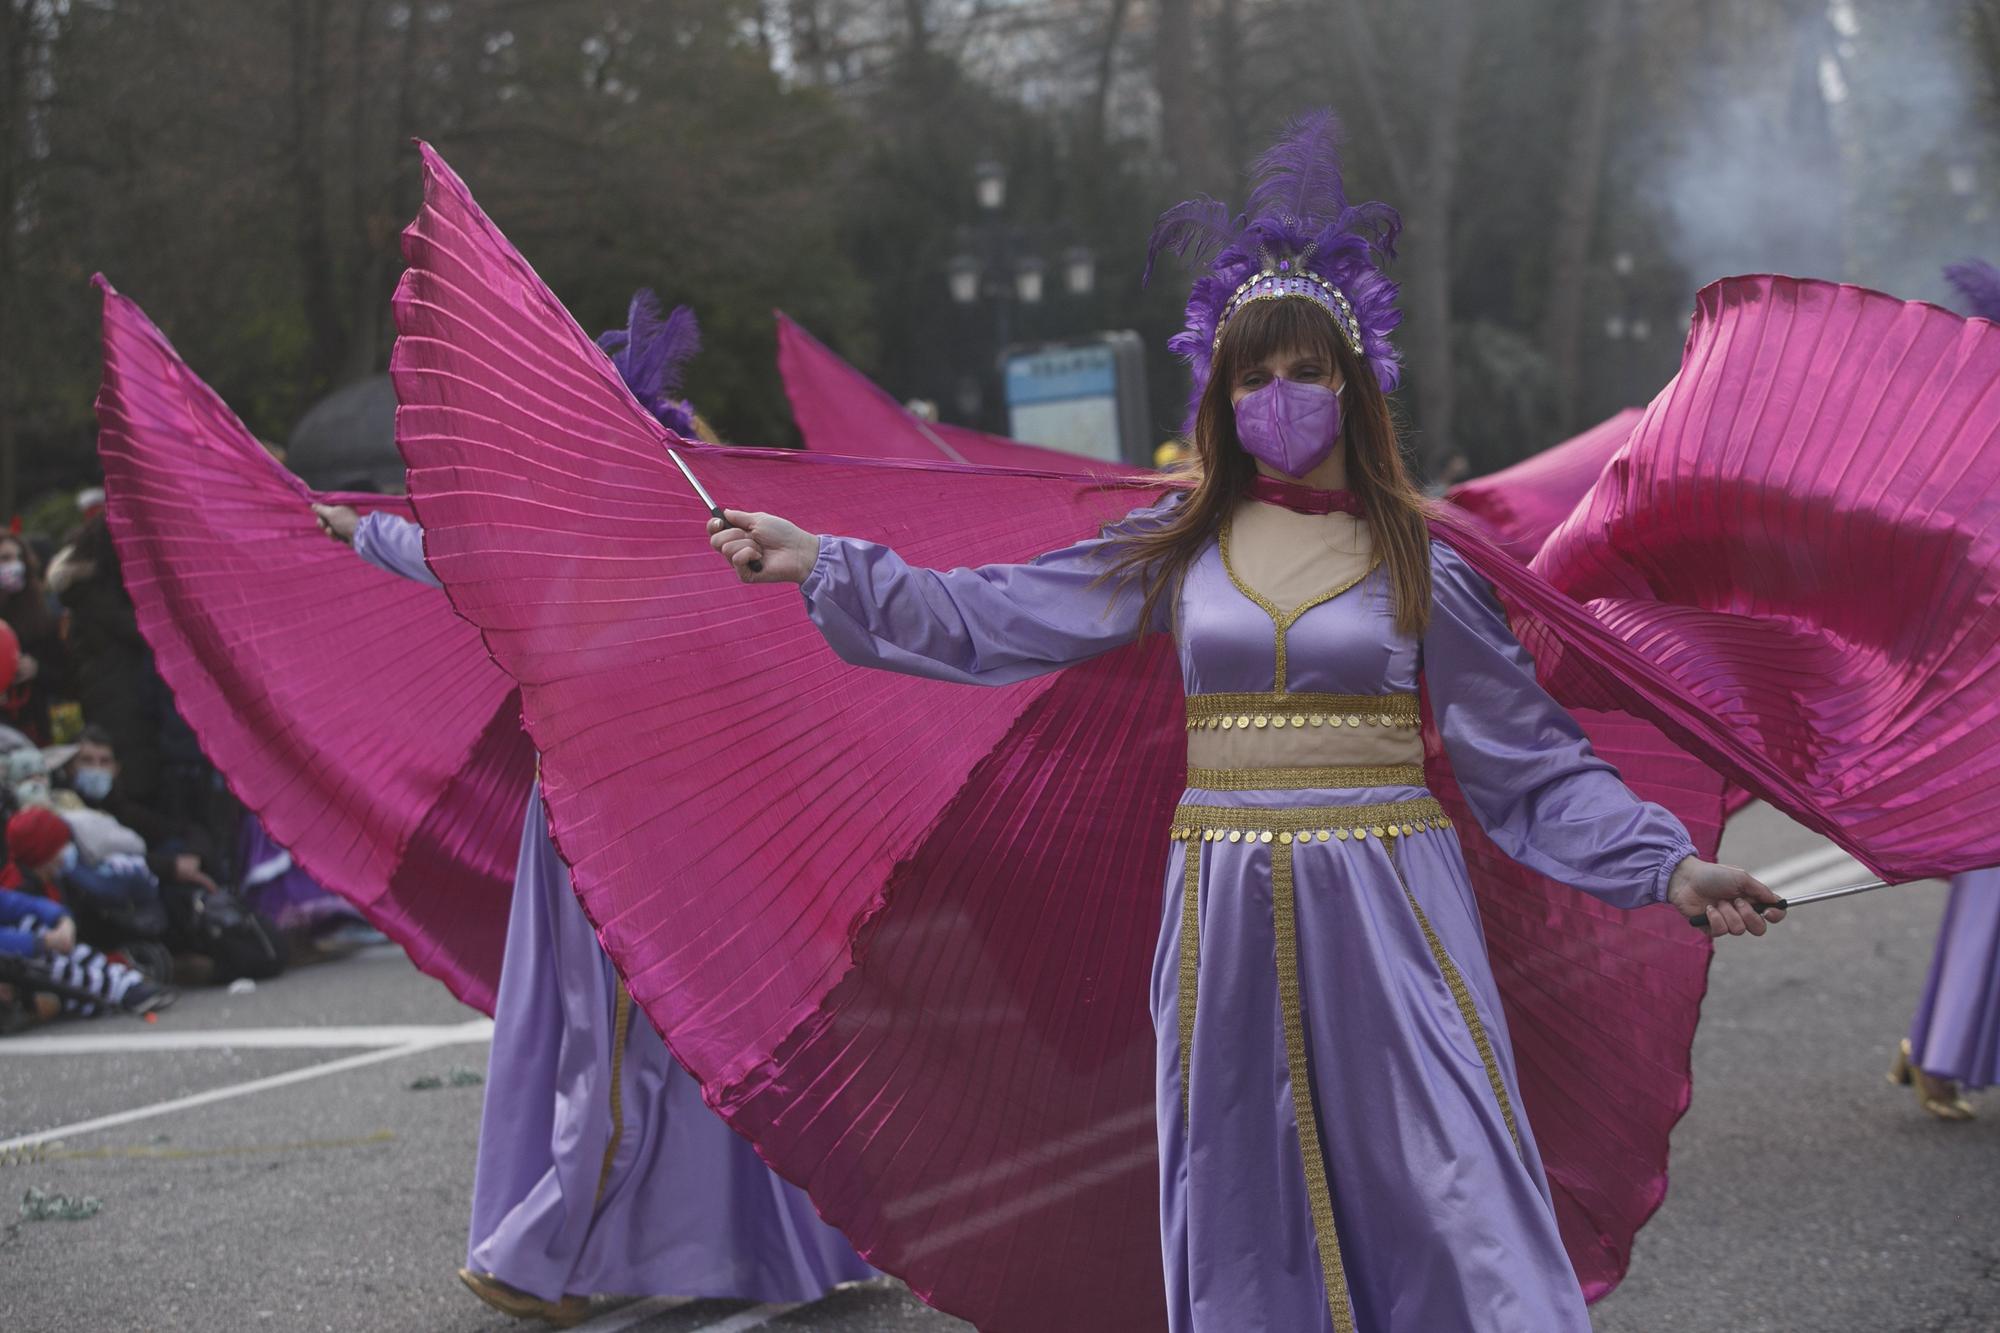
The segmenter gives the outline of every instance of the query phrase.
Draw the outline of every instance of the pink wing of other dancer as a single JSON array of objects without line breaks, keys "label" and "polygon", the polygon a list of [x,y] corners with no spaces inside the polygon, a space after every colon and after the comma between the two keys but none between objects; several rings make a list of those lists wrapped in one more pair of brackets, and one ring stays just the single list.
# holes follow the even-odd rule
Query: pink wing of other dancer
[{"label": "pink wing of other dancer", "polygon": [[1449,501],[1486,522],[1504,550],[1526,564],[1595,483],[1642,417],[1641,409],[1629,407],[1597,425],[1508,468],[1455,486],[1446,494]]},{"label": "pink wing of other dancer", "polygon": [[1139,475],[1140,469],[1104,462],[956,426],[923,422],[783,312],[775,312],[779,334],[779,367],[796,420],[808,449],[849,456],[955,462],[989,466],[1106,475]]},{"label": "pink wing of other dancer", "polygon": [[375,570],[320,533],[308,505],[318,499],[409,516],[406,502],[386,496],[314,494],[275,461],[137,307],[102,280],[104,377],[97,405],[110,524],[138,621],[179,709],[234,792],[311,875],[352,902],[464,1001],[489,1013],[497,985],[523,794],[533,776],[533,755],[519,724],[518,690],[487,656],[473,627],[450,614],[442,593]]},{"label": "pink wing of other dancer", "polygon": [[[784,588],[742,589],[706,547],[702,507],[675,482],[657,431],[592,374],[587,341],[435,154],[427,154],[426,208],[405,238],[413,265],[397,298],[400,435],[438,574],[516,679],[543,754],[554,829],[587,908],[641,1003],[717,1108],[876,1262],[987,1329],[1154,1329],[1161,1323],[1146,992],[1169,819],[1184,756],[1179,683],[1165,638],[1128,646],[1059,675],[978,692],[842,666]],[[1586,514],[1563,526],[1568,560],[1604,587],[1591,611],[1468,531],[1440,526],[1499,591],[1545,678],[1568,705],[1636,715],[1884,869],[1928,873],[2000,861],[2000,726],[1977,664],[1994,656],[1979,613],[1995,599],[1994,501],[1979,459],[1992,456],[2000,340],[1965,337],[1963,320],[1842,289],[1757,278],[1705,292],[1686,367]],[[1663,1194],[1666,1136],[1688,1099],[1688,1047],[1708,952],[1674,914],[1589,912],[1574,893],[1482,875],[1482,908],[1572,1257],[1593,1292],[1615,1283],[1636,1228]],[[1147,498],[1066,475],[711,449],[697,463],[719,498],[892,543],[912,562],[945,566],[1022,558],[1070,543]],[[1800,549],[1778,562],[1760,545],[1760,589],[1789,613],[1769,620],[1702,581],[1740,560],[1725,517],[1697,552],[1678,544],[1686,498],[1660,508],[1643,484],[1662,459],[1711,506],[1743,519],[1763,501],[1731,480],[1780,454],[1819,507],[1785,517]],[[1818,516],[1868,516],[1880,539],[1947,533],[1972,560],[1927,602],[1904,594],[1852,619],[1853,583],[1824,581]],[[1873,383],[1908,412],[1832,420],[1812,395],[1746,404],[1745,387],[1797,385],[1800,377]],[[1766,646],[1836,641],[1851,627],[1879,645],[1866,680],[1770,666]],[[1849,433],[1909,470],[1922,494],[1842,486]],[[1947,799],[1924,768],[1941,732],[1963,746],[1949,823],[1913,824],[1894,812]],[[1811,370],[1760,348],[1826,355]],[[1857,687],[1877,702],[1860,716],[1842,713]],[[1847,320],[1871,336],[1814,340]],[[1866,754],[1871,783],[1848,772],[1853,753]]]}]

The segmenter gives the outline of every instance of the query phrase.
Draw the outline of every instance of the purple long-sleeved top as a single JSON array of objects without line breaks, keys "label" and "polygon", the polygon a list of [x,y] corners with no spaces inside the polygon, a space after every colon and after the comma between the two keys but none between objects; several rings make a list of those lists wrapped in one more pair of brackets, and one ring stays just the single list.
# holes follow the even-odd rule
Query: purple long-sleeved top
[{"label": "purple long-sleeved top", "polygon": [[354,552],[368,563],[398,576],[433,587],[443,586],[424,562],[423,531],[420,525],[392,514],[378,511],[364,516],[359,522],[352,541]]},{"label": "purple long-sleeved top", "polygon": [[[1538,685],[1531,660],[1509,628],[1490,584],[1446,545],[1432,542],[1433,610],[1421,645],[1397,633],[1380,577],[1301,616],[1288,633],[1288,688],[1294,692],[1369,695],[1414,692],[1421,671],[1455,776],[1481,825],[1500,848],[1520,863],[1623,908],[1662,902],[1672,870],[1695,849],[1683,825],[1663,807],[1637,799],[1593,749],[1575,721]],[[850,663],[968,684],[1008,684],[1088,659],[1169,624],[1139,625],[1142,599],[1135,587],[1103,583],[1109,549],[1120,536],[1160,522],[1172,500],[1134,512],[1101,536],[1021,564],[941,571],[911,567],[887,547],[848,538],[825,536],[803,591],[809,613],[833,649]],[[1213,544],[1196,560],[1173,611],[1188,694],[1269,691],[1274,684],[1270,626],[1264,611],[1235,589]]]}]

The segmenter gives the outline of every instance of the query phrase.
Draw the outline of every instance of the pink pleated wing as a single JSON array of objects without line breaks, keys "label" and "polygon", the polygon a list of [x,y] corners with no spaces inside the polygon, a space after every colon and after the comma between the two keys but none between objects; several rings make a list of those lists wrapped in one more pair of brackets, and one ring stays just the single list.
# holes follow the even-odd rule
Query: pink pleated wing
[{"label": "pink pleated wing", "polygon": [[926,424],[783,312],[777,312],[780,370],[797,423],[808,449],[852,456],[962,462],[980,465],[1106,475],[1137,475],[1138,470],[944,423]]},{"label": "pink pleated wing", "polygon": [[1548,537],[1595,483],[1614,454],[1623,446],[1643,413],[1639,408],[1628,408],[1582,433],[1542,451],[1506,469],[1462,483],[1447,492],[1448,501],[1486,522],[1505,551],[1525,563],[1533,558]]},{"label": "pink pleated wing", "polygon": [[1846,285],[1773,276],[1721,281],[1700,293],[1683,365],[1590,492],[1536,554],[1533,570],[1641,656],[1620,682],[1585,652],[1542,663],[1580,703],[1637,685],[1663,702],[1676,737],[1718,741],[1710,760],[1733,781],[1790,811],[1893,880],[1919,879],[2000,862],[2000,687],[2000,328],[1932,306]]},{"label": "pink pleated wing", "polygon": [[407,514],[403,501],[381,496],[318,496],[281,468],[135,305],[102,280],[104,377],[97,405],[110,525],[140,627],[179,709],[234,792],[316,879],[349,900],[465,1002],[490,1012],[497,986],[522,803],[534,770],[513,682],[492,664],[472,627],[451,614],[442,593],[375,570],[318,531],[309,506],[316,498]]}]

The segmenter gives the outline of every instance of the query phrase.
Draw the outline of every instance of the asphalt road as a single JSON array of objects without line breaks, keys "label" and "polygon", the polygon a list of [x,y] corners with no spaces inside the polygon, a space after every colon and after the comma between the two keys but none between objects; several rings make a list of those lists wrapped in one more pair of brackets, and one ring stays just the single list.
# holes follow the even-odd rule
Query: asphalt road
[{"label": "asphalt road", "polygon": [[[457,1285],[482,1089],[451,1084],[453,1071],[483,1071],[486,1049],[472,1015],[388,948],[293,973],[246,995],[194,992],[152,1027],[115,1019],[42,1030],[45,1037],[147,1042],[143,1049],[38,1054],[26,1037],[0,1042],[0,1141],[60,1129],[60,1140],[0,1154],[0,1325],[9,1333],[115,1333],[122,1330],[428,1330],[467,1333],[522,1327],[489,1312]],[[1881,1077],[1920,988],[1944,893],[1934,885],[1813,906],[1762,943],[1732,941],[1720,950],[1697,1049],[1694,1105],[1676,1135],[1672,1192],[1640,1239],[1630,1278],[1594,1315],[1600,1333],[1667,1333],[1671,1330],[1923,1330],[1950,1333],[2000,1329],[2000,1095],[1988,1096],[1975,1123],[1939,1124]],[[746,1330],[965,1330],[895,1289],[855,1289],[791,1310],[722,1302],[603,1304],[586,1327],[598,1333],[742,1333]],[[1822,842],[1758,807],[1733,826],[1724,854],[1757,869],[1826,850]],[[17,1221],[14,1206],[29,1188],[101,1199],[101,1211],[80,1221]],[[136,1117],[93,1129],[82,1122],[129,1114]],[[1820,875],[1846,873],[1822,855]],[[445,1086],[412,1089],[426,1075]]]}]

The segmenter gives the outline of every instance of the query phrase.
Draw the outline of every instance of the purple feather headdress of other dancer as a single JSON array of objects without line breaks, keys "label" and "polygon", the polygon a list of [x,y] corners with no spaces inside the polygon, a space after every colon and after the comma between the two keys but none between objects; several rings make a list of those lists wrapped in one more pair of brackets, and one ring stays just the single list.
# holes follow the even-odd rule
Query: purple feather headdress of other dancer
[{"label": "purple feather headdress of other dancer", "polygon": [[1401,321],[1396,284],[1383,274],[1382,265],[1392,258],[1402,219],[1382,202],[1348,203],[1340,160],[1341,127],[1332,110],[1323,108],[1298,118],[1254,165],[1252,189],[1244,212],[1233,216],[1223,202],[1202,195],[1163,213],[1150,240],[1146,276],[1161,253],[1171,252],[1207,269],[1194,283],[1186,307],[1186,327],[1169,342],[1170,349],[1189,362],[1195,380],[1189,420],[1205,386],[1223,325],[1234,312],[1256,299],[1308,299],[1328,310],[1347,343],[1372,367],[1385,394],[1400,383],[1400,361],[1388,337]]},{"label": "purple feather headdress of other dancer", "polygon": [[1970,308],[1972,316],[2000,323],[2000,268],[1984,260],[1972,259],[1944,268],[1944,275]]},{"label": "purple feather headdress of other dancer", "polygon": [[676,396],[681,386],[682,368],[700,350],[700,333],[694,313],[687,305],[677,306],[663,318],[659,298],[651,289],[641,288],[632,296],[626,328],[605,331],[597,340],[639,403],[676,434],[689,439],[696,437],[695,410],[690,402]]}]

